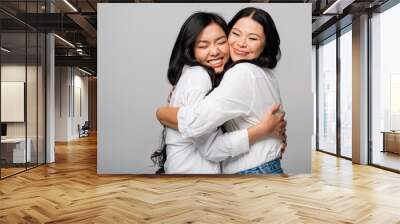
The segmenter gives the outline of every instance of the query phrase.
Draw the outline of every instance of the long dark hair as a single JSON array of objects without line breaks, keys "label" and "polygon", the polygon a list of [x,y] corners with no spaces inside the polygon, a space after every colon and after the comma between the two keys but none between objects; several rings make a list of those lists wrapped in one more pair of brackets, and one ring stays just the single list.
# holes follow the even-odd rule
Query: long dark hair
[{"label": "long dark hair", "polygon": [[[216,75],[213,69],[207,66],[199,64],[194,57],[194,50],[196,39],[203,30],[206,27],[212,23],[216,23],[218,25],[224,30],[225,34],[228,34],[228,26],[222,17],[214,13],[202,12],[196,12],[189,17],[184,23],[181,28],[173,48],[170,59],[167,75],[169,83],[173,86],[177,84],[182,74],[183,67],[186,65],[191,66],[202,66],[209,74],[212,84],[212,89],[218,85],[223,75]],[[164,126],[161,138],[161,146],[151,155],[151,159],[159,168],[156,172],[156,174],[161,174],[165,173],[164,165],[166,161],[167,157],[165,140],[166,134],[166,130]]]},{"label": "long dark hair", "polygon": [[196,66],[201,66],[205,68],[209,74],[213,83],[215,80],[216,76],[214,73],[212,68],[199,64],[196,60],[194,56],[194,48],[196,40],[199,35],[203,30],[206,27],[212,23],[219,25],[224,31],[226,35],[228,32],[228,27],[226,23],[223,18],[218,15],[214,13],[202,12],[196,12],[189,17],[182,26],[179,33],[173,48],[170,59],[169,64],[167,75],[169,81],[172,86],[176,85],[182,73],[183,65]]},{"label": "long dark hair", "polygon": [[229,31],[231,30],[238,20],[244,17],[249,17],[260,24],[263,28],[264,33],[265,37],[265,45],[264,49],[258,58],[251,60],[242,60],[234,63],[230,66],[243,62],[249,62],[257,65],[263,67],[271,69],[275,68],[281,56],[280,43],[280,38],[274,22],[271,16],[264,10],[253,7],[248,7],[239,11],[231,20],[228,25]]}]

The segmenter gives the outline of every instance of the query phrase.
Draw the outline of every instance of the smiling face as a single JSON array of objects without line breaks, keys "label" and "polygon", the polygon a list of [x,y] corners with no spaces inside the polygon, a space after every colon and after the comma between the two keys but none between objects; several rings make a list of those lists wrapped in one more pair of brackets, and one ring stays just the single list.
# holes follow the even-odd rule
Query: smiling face
[{"label": "smiling face", "polygon": [[259,23],[255,21],[250,17],[243,17],[236,22],[230,31],[228,40],[230,48],[230,53],[231,57],[234,62],[240,60],[252,60],[258,58],[264,49],[265,45],[265,36],[263,27]]},{"label": "smiling face", "polygon": [[215,73],[219,73],[223,72],[224,66],[227,62],[229,58],[229,47],[226,35],[224,31],[220,26],[215,23],[211,23],[203,29],[197,38],[194,47],[194,56],[198,63],[208,66],[214,69]]}]

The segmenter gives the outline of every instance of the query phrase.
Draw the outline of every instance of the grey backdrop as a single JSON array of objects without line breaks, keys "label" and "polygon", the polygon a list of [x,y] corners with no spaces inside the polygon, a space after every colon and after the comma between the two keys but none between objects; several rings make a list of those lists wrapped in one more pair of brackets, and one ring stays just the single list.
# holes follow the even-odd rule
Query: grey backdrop
[{"label": "grey backdrop", "polygon": [[311,173],[311,138],[313,127],[313,99],[311,89],[311,4],[279,4],[257,3],[250,4],[234,3],[218,3],[197,4],[189,3],[157,4],[147,3],[121,4],[99,3],[98,8],[98,132],[98,164],[97,169],[99,174],[141,174],[154,173],[155,169],[150,159],[150,155],[159,145],[162,127],[156,120],[155,113],[157,107],[166,104],[166,98],[170,88],[166,78],[166,73],[172,47],[181,26],[188,16],[196,11],[207,11],[220,13],[228,22],[236,12],[245,7],[252,6],[262,8],[271,14],[275,22],[281,38],[281,48],[283,56],[276,69],[276,76],[280,84],[281,94],[287,115],[288,127],[287,126],[288,146],[283,161],[283,167],[286,172],[293,173]]}]

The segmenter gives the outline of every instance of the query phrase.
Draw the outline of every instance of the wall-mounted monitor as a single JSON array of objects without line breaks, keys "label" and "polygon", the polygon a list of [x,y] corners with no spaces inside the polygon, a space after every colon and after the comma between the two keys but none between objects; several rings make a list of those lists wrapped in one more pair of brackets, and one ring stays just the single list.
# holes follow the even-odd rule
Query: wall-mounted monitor
[{"label": "wall-mounted monitor", "polygon": [[25,90],[25,82],[1,82],[1,122],[24,122],[24,110]]}]

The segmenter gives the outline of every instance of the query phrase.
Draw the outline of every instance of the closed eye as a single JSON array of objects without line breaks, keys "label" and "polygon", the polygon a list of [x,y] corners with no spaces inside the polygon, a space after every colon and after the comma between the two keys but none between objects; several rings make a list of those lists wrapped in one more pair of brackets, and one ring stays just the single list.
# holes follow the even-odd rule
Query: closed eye
[{"label": "closed eye", "polygon": [[216,44],[221,45],[222,45],[226,43],[226,39],[225,39],[221,41],[220,41]]}]

